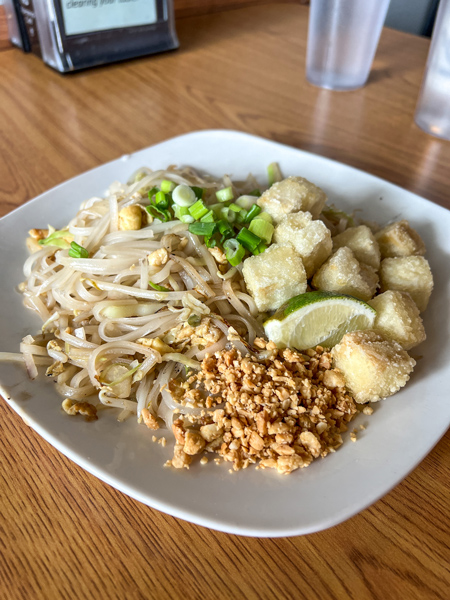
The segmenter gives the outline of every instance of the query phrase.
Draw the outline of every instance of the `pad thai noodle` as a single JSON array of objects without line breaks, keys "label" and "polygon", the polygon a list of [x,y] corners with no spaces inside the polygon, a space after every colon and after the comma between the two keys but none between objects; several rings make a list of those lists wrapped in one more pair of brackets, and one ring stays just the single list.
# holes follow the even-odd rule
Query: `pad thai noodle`
[{"label": "pad thai noodle", "polygon": [[65,409],[76,402],[120,408],[119,420],[135,414],[140,422],[143,414],[163,421],[171,429],[174,413],[185,413],[197,409],[176,402],[166,388],[173,377],[185,377],[197,370],[205,356],[223,349],[229,344],[230,328],[234,336],[233,344],[243,352],[263,330],[254,300],[246,291],[241,272],[243,257],[265,251],[264,232],[252,233],[251,220],[262,210],[255,204],[262,191],[251,174],[246,181],[232,182],[228,176],[218,179],[197,173],[191,168],[163,170],[140,169],[126,184],[112,183],[104,198],[94,197],[84,202],[76,216],[63,229],[31,230],[27,244],[32,253],[24,265],[25,280],[20,286],[25,305],[42,318],[42,334],[24,337],[20,347],[21,355],[10,354],[9,360],[22,359],[31,378],[37,377],[37,365],[47,365],[47,375],[55,380],[58,392],[67,399]]}]

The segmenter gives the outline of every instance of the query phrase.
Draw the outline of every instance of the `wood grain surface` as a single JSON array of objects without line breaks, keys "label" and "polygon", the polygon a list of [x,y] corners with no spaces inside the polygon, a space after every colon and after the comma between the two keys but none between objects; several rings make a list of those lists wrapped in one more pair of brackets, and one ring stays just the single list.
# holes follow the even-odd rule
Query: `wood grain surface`
[{"label": "wood grain surface", "polygon": [[[356,92],[335,93],[315,88],[305,82],[304,69],[308,9],[290,3],[241,9],[178,21],[181,46],[178,51],[66,76],[54,72],[35,57],[11,48],[0,53],[0,209],[1,215],[64,180],[121,155],[189,131],[213,128],[239,129],[327,156],[366,170],[450,208],[450,143],[427,136],[413,122],[414,109],[428,48],[427,40],[385,29],[368,86]],[[10,600],[39,599],[197,599],[234,598],[263,599],[446,600],[449,596],[449,565],[450,437],[448,433],[413,473],[374,506],[333,529],[311,535],[286,539],[253,539],[214,532],[159,513],[132,500],[80,469],[40,438],[2,401],[0,407],[0,598]]]}]

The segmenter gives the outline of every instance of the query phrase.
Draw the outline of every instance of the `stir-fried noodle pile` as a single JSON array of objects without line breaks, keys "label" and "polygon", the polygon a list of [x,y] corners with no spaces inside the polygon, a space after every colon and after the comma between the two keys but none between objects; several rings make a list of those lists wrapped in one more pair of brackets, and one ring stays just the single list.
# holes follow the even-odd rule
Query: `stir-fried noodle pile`
[{"label": "stir-fried noodle pile", "polygon": [[[188,224],[172,218],[166,222],[151,216],[145,208],[148,204],[148,192],[165,181],[203,188],[205,202],[220,190],[231,186],[235,197],[251,192],[258,185],[251,175],[245,182],[231,182],[228,176],[219,180],[200,175],[190,168],[178,169],[170,167],[165,171],[138,170],[127,186],[114,182],[104,198],[94,197],[83,203],[78,213],[63,230],[45,232],[44,242],[53,236],[54,245],[44,243],[27,260],[24,266],[25,281],[20,287],[26,306],[38,313],[43,322],[42,334],[24,337],[20,350],[31,378],[37,377],[37,365],[48,365],[47,375],[53,377],[59,394],[75,402],[88,402],[122,409],[119,419],[136,414],[139,421],[144,408],[171,427],[174,411],[185,413],[196,409],[176,403],[165,387],[174,376],[183,376],[199,368],[204,356],[226,348],[230,325],[250,344],[263,333],[254,299],[246,293],[240,265],[231,266],[219,248],[210,252],[198,236],[188,231]],[[128,228],[126,217],[140,220],[139,228]],[[75,257],[69,249],[72,242],[83,251]],[[236,335],[234,343],[245,354],[243,344]]]}]

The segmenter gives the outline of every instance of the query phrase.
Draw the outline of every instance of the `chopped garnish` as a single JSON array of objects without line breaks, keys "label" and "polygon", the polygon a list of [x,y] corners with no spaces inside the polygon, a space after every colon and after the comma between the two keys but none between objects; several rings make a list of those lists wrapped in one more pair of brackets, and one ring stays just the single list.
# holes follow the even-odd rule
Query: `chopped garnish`
[{"label": "chopped garnish", "polygon": [[185,223],[192,223],[195,221],[194,216],[190,215],[188,207],[180,206],[176,204],[175,204],[173,208],[174,208],[174,216],[182,222]]},{"label": "chopped garnish", "polygon": [[189,212],[196,220],[200,219],[207,214],[209,210],[205,205],[202,200],[198,200],[189,208]]},{"label": "chopped garnish", "polygon": [[273,222],[273,220],[270,214],[266,212],[262,211],[258,216],[258,218],[263,219],[271,223]]},{"label": "chopped garnish", "polygon": [[208,223],[214,223],[215,221],[215,216],[212,210],[209,210],[200,220],[201,222]]},{"label": "chopped garnish", "polygon": [[256,217],[261,213],[261,209],[258,205],[254,204],[248,212],[245,218],[244,222],[249,223]]},{"label": "chopped garnish", "polygon": [[168,208],[169,204],[169,200],[165,193],[162,191],[160,191],[155,194],[155,201],[154,199],[155,204],[158,208],[159,209],[164,209]]},{"label": "chopped garnish", "polygon": [[160,208],[158,206],[154,205],[150,205],[146,207],[147,212],[153,217],[163,222],[167,222],[171,220],[171,218],[172,218],[168,209]]},{"label": "chopped garnish", "polygon": [[68,253],[70,257],[75,258],[87,258],[89,257],[89,253],[85,248],[73,241],[72,240],[70,247],[70,248]]},{"label": "chopped garnish", "polygon": [[249,226],[249,231],[256,235],[269,245],[271,243],[274,230],[274,226],[266,220],[257,217],[252,220]]},{"label": "chopped garnish", "polygon": [[280,168],[278,164],[279,163],[274,162],[269,165],[267,169],[269,186],[271,186],[275,183],[281,181],[283,178]]},{"label": "chopped garnish", "polygon": [[255,196],[248,194],[250,195],[245,195],[241,196],[236,200],[236,204],[242,208],[248,211],[256,204],[256,201]]},{"label": "chopped garnish", "polygon": [[152,187],[148,192],[148,196],[149,200],[152,200],[153,196],[160,191],[157,187]]},{"label": "chopped garnish", "polygon": [[165,193],[169,193],[171,192],[175,189],[176,185],[175,183],[169,180],[163,180],[161,183],[160,187],[161,191]]},{"label": "chopped garnish", "polygon": [[227,187],[217,191],[216,194],[217,199],[221,202],[226,202],[234,199],[234,194],[231,186],[230,186],[228,187]]},{"label": "chopped garnish", "polygon": [[177,205],[183,207],[190,207],[196,203],[196,195],[192,188],[186,185],[181,184],[183,185],[179,185],[173,190],[172,195],[173,202]]},{"label": "chopped garnish", "polygon": [[261,191],[258,189],[256,189],[252,191],[247,194],[251,196],[255,196],[257,197],[261,196]]},{"label": "chopped garnish", "polygon": [[221,243],[223,243],[225,239],[232,237],[233,237],[234,233],[234,229],[233,228],[228,222],[224,220],[220,220],[217,224],[218,231],[219,231],[222,236],[221,241]]},{"label": "chopped garnish", "polygon": [[173,291],[172,290],[166,287],[156,284],[151,281],[148,282],[150,286],[151,287],[156,291],[167,292]]},{"label": "chopped garnish", "polygon": [[188,229],[190,233],[197,235],[210,236],[215,232],[216,227],[216,223],[206,223],[197,222],[190,224]]},{"label": "chopped garnish", "polygon": [[225,241],[223,245],[224,247],[226,257],[228,261],[232,266],[236,266],[240,264],[244,258],[245,252],[245,248],[239,243],[237,239],[232,238]]},{"label": "chopped garnish", "polygon": [[238,234],[236,239],[248,250],[253,253],[261,242],[261,238],[248,230],[247,228],[243,227]]},{"label": "chopped garnish", "polygon": [[253,254],[256,255],[263,253],[267,248],[267,245],[263,242],[262,241],[254,251]]},{"label": "chopped garnish", "polygon": [[201,199],[203,198],[204,190],[203,188],[195,186],[191,186],[192,191],[195,193],[197,199]]},{"label": "chopped garnish", "polygon": [[236,219],[236,212],[235,212],[228,207],[226,206],[225,206],[221,208],[220,213],[220,218],[228,222],[229,223],[234,223]]}]

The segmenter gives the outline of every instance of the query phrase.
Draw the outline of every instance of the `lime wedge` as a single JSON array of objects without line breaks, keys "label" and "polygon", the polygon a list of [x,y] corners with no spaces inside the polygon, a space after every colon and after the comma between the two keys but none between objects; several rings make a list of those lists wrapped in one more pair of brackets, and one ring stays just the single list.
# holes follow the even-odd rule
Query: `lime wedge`
[{"label": "lime wedge", "polygon": [[290,347],[302,350],[314,347],[318,345],[330,348],[341,341],[344,334],[352,331],[370,329],[373,325],[376,313],[372,307],[363,301],[351,296],[320,291],[305,293],[292,298],[264,323],[265,332],[268,338],[281,348]]}]

